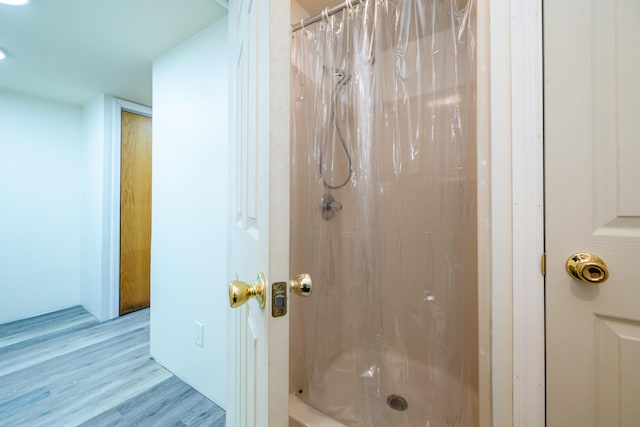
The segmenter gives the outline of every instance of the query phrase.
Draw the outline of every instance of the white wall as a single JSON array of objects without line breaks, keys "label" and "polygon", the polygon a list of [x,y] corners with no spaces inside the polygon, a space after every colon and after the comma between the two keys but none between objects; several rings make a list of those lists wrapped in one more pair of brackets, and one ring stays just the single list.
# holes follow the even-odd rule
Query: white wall
[{"label": "white wall", "polygon": [[82,114],[80,108],[6,91],[0,91],[0,324],[80,304],[80,278],[82,166]]},{"label": "white wall", "polygon": [[[224,407],[226,391],[226,311],[228,302],[226,278],[227,151],[227,19],[223,18],[178,47],[154,61],[153,72],[154,116],[153,121],[153,185],[151,273],[151,354],[160,363],[212,400]],[[194,343],[194,321],[204,323],[204,344],[201,348]]]}]

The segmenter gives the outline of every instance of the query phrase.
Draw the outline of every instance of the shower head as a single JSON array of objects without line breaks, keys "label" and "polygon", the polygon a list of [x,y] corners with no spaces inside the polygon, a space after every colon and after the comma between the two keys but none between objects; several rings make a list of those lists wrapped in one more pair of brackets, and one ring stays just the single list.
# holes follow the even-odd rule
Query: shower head
[{"label": "shower head", "polygon": [[[343,67],[339,69],[336,69],[334,74],[337,79],[336,85],[344,85],[348,84],[351,80],[353,76],[354,72],[347,74]],[[367,62],[367,66],[371,66],[375,65],[375,55],[372,55]]]},{"label": "shower head", "polygon": [[352,73],[348,75],[345,73],[344,69],[337,69],[335,73],[335,77],[337,78],[336,85],[345,85],[350,81],[353,74]]},{"label": "shower head", "polygon": [[[340,85],[344,86],[348,84],[351,80],[353,76],[353,72],[349,73],[348,74],[344,68],[334,68],[331,70],[329,66],[323,65],[322,68],[323,72],[326,73],[332,72],[334,76],[337,80],[335,85]],[[374,66],[376,61],[375,56],[376,55],[372,55],[367,61],[367,66]]]}]

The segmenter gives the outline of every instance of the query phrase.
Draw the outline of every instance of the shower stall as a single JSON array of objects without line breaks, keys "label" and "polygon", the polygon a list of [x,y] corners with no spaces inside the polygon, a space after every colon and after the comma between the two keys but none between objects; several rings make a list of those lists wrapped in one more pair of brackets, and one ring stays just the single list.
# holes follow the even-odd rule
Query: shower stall
[{"label": "shower stall", "polygon": [[369,0],[348,2],[343,12],[330,16],[326,10],[319,22],[299,29],[292,34],[292,152],[291,271],[308,271],[314,279],[314,296],[291,307],[291,393],[306,405],[347,426],[478,426],[478,328],[475,11],[473,0]]}]

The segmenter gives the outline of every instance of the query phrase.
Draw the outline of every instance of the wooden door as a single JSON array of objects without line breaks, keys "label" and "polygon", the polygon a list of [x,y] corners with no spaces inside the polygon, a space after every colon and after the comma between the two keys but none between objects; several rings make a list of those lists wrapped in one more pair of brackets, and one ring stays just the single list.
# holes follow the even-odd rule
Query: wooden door
[{"label": "wooden door", "polygon": [[266,307],[262,309],[255,298],[237,308],[229,309],[228,324],[229,393],[226,425],[237,427],[288,426],[288,357],[289,323],[288,316],[273,318],[271,314],[271,283],[287,281],[289,273],[289,83],[290,64],[289,0],[236,0],[229,3],[231,115],[232,195],[229,230],[231,244],[229,278],[252,283],[261,272],[266,278]]},{"label": "wooden door", "polygon": [[[546,283],[547,381],[547,427],[591,427],[640,426],[640,189],[640,131],[637,102],[640,97],[640,3],[636,0],[550,0],[544,2],[545,132],[545,170],[547,271]],[[589,284],[572,279],[565,270],[565,260],[575,252],[589,252],[599,255],[609,267],[609,280],[600,284]]]},{"label": "wooden door", "polygon": [[151,232],[151,158],[152,152],[151,127],[151,118],[123,110],[121,116],[121,201],[120,224],[120,315],[148,307],[150,303],[150,254]]}]

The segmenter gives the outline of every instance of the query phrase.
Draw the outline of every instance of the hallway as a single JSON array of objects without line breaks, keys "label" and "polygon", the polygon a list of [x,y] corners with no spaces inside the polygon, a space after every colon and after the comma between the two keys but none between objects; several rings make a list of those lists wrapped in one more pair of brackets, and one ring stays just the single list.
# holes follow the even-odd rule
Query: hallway
[{"label": "hallway", "polygon": [[0,326],[0,425],[7,426],[169,426],[225,426],[225,412],[161,366],[149,357],[149,308],[106,322],[101,323],[78,305],[72,308]]}]

